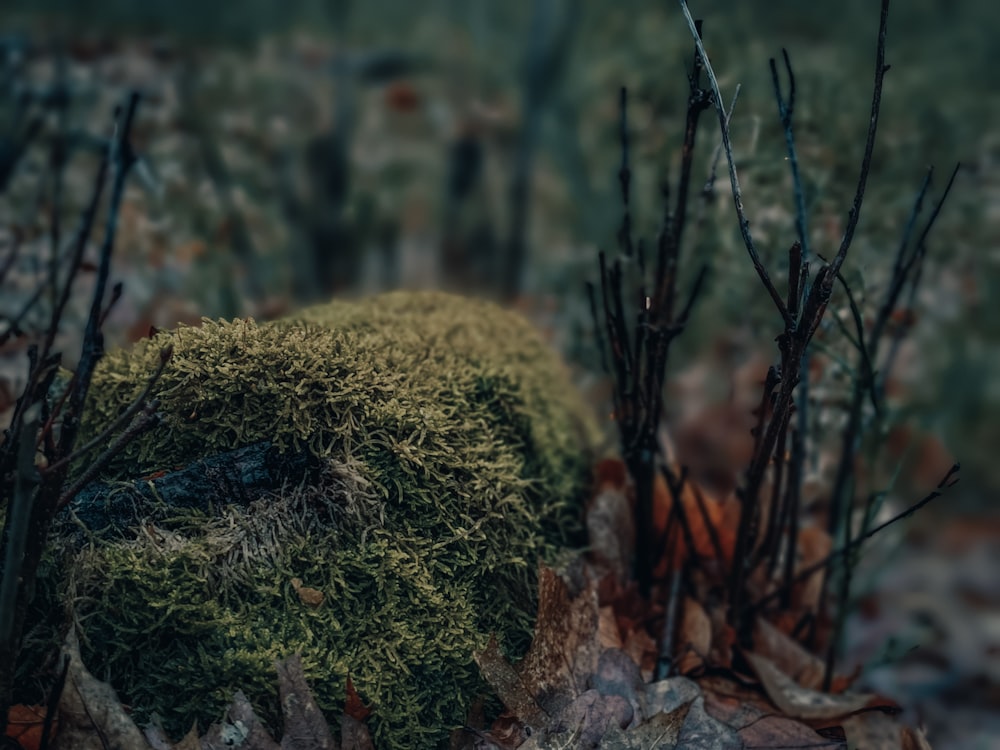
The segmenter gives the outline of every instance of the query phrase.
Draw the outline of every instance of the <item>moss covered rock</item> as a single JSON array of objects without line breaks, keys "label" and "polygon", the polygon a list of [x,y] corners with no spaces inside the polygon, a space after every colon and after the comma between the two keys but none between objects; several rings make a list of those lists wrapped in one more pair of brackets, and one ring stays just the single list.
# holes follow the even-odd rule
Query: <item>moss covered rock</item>
[{"label": "moss covered rock", "polygon": [[153,504],[143,510],[147,522],[109,537],[99,535],[73,555],[63,594],[76,603],[86,663],[115,686],[140,715],[157,712],[176,733],[217,719],[234,689],[245,690],[260,713],[273,722],[278,714],[272,662],[298,651],[321,706],[333,714],[342,704],[347,675],[374,712],[371,722],[379,748],[433,747],[464,719],[471,700],[484,688],[471,657],[494,631],[514,656],[526,648],[532,624],[536,563],[578,540],[580,501],[588,471],[586,413],[561,363],[526,321],[489,303],[436,293],[393,293],[358,302],[323,305],[274,323],[205,321],[203,325],[166,332],[105,357],[96,372],[81,440],[86,441],[123,410],[141,390],[167,343],[175,350],[155,390],[165,421],[130,445],[103,479],[131,480],[264,440],[286,452],[309,452],[321,469],[250,503],[227,504],[205,512]]}]

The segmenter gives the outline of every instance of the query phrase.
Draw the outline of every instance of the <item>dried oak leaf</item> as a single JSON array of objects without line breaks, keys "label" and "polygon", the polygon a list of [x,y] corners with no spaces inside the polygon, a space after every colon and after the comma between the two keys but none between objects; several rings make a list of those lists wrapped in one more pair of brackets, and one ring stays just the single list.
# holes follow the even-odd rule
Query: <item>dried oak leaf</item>
[{"label": "dried oak leaf", "polygon": [[496,691],[506,707],[529,726],[540,727],[586,690],[588,681],[596,666],[600,647],[598,639],[598,609],[596,588],[590,580],[575,597],[566,582],[552,569],[542,566],[539,573],[539,605],[533,640],[526,657],[513,668],[500,652],[496,642],[493,638],[485,650],[475,656],[484,677]]},{"label": "dried oak leaf", "polygon": [[83,665],[75,632],[71,630],[63,647],[63,652],[68,661],[68,668],[58,707],[60,722],[51,746],[53,750],[102,750],[108,747],[113,747],[119,750],[150,750],[150,746],[121,703],[111,685],[95,679]]},{"label": "dried oak leaf", "polygon": [[5,736],[16,741],[23,750],[37,750],[41,744],[46,714],[46,708],[42,706],[19,705],[10,706],[7,718],[7,725]]},{"label": "dried oak leaf", "polygon": [[806,747],[818,750],[832,750],[843,747],[841,742],[827,742],[814,729],[795,719],[775,713],[774,707],[766,701],[759,691],[728,678],[716,675],[699,679],[699,684],[704,695],[707,712],[736,731],[745,748],[793,748]]}]

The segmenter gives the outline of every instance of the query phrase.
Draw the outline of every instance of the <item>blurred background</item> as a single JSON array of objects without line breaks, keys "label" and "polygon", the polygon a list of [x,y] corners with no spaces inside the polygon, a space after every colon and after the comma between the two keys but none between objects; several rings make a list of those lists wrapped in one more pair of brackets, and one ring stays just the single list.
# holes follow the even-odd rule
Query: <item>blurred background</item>
[{"label": "blurred background", "polygon": [[[123,203],[113,274],[125,290],[106,327],[110,345],[124,345],[156,329],[210,317],[275,317],[312,302],[397,288],[440,288],[494,297],[532,316],[572,364],[600,409],[606,401],[583,282],[597,279],[597,251],[615,252],[620,221],[618,89],[629,87],[634,229],[653,243],[663,215],[660,185],[677,174],[693,44],[674,2],[540,0],[508,3],[479,0],[306,0],[219,2],[187,0],[5,0],[0,9],[0,249],[38,246],[19,260],[25,279],[70,236],[88,196],[114,107],[133,88],[143,94],[133,140],[140,158]],[[919,290],[907,309],[890,394],[895,416],[872,472],[888,485],[897,509],[932,489],[956,456],[962,460],[961,484],[901,533],[879,542],[861,583],[849,657],[866,663],[868,683],[900,699],[931,727],[936,747],[994,747],[1000,692],[1000,579],[997,565],[1000,416],[1000,130],[1000,5],[907,0],[891,10],[883,114],[864,211],[844,274],[865,313],[874,312],[889,277],[891,262],[927,167],[937,167],[928,203],[937,197],[956,161],[963,165],[929,242]],[[854,191],[868,117],[878,8],[869,0],[692,1],[725,97],[742,85],[731,128],[748,213],[765,261],[781,282],[795,231],[792,185],[767,62],[787,48],[797,77],[795,124],[814,253],[835,254]],[[684,265],[688,279],[706,262],[712,270],[689,327],[672,352],[667,410],[679,453],[703,479],[738,471],[747,449],[746,412],[754,404],[781,325],[751,268],[737,230],[724,164],[714,189],[702,193],[719,137],[711,110],[700,129]],[[850,348],[832,322],[818,334],[815,398],[835,413],[851,377]],[[23,352],[9,345],[0,356],[0,400],[8,405],[23,377]],[[816,474],[822,475],[823,430],[836,437],[835,418],[818,424]],[[838,290],[833,315],[849,315]]]}]

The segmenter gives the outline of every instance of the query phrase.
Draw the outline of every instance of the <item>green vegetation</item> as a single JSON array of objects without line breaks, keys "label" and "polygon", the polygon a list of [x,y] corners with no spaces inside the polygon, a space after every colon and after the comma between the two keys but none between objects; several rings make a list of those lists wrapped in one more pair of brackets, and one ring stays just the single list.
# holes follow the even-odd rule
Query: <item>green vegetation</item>
[{"label": "green vegetation", "polygon": [[[155,389],[165,421],[132,444],[105,479],[131,479],[265,439],[290,450],[307,450],[324,462],[320,481],[290,487],[273,497],[205,515],[163,507],[149,509],[150,522],[114,541],[95,537],[70,561],[66,592],[82,627],[83,658],[116,687],[141,718],[157,712],[175,735],[217,719],[236,688],[247,693],[262,716],[273,722],[278,714],[272,662],[298,650],[321,705],[333,717],[342,706],[347,675],[374,710],[371,725],[380,748],[431,746],[462,721],[482,682],[471,656],[495,631],[511,655],[523,654],[531,632],[537,562],[578,541],[580,501],[588,476],[589,418],[558,358],[527,321],[492,304],[436,293],[393,293],[354,304],[338,303],[306,310],[294,318],[261,325],[249,320],[221,321],[165,332],[104,357],[95,374],[83,441],[129,405],[157,365],[161,348],[171,343],[174,353]],[[299,598],[300,585],[323,592],[323,603],[314,608]]]}]

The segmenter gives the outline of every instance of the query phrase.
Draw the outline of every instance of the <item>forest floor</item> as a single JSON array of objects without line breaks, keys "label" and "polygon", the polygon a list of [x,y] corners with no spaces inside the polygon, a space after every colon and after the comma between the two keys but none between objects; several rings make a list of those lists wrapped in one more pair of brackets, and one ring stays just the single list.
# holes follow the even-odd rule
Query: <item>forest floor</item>
[{"label": "forest floor", "polygon": [[[1000,429],[988,415],[1000,409],[1000,324],[990,308],[1000,290],[1000,144],[995,134],[997,112],[995,51],[981,38],[990,20],[928,2],[901,9],[890,34],[890,75],[875,173],[849,276],[870,308],[926,165],[934,161],[943,175],[960,159],[960,178],[934,234],[898,384],[913,448],[935,434],[936,466],[952,455],[963,459],[961,494],[925,511],[904,533],[873,543],[858,576],[857,608],[848,628],[844,665],[864,664],[861,684],[898,699],[939,750],[1000,747],[1000,527],[995,500],[1000,487],[995,451]],[[91,134],[104,132],[112,107],[126,89],[140,88],[145,96],[135,138],[145,164],[126,193],[114,272],[126,291],[108,323],[109,341],[120,345],[177,322],[196,323],[202,316],[275,315],[299,306],[289,266],[305,244],[288,197],[316,206],[307,154],[335,124],[342,92],[330,83],[337,36],[294,27],[280,33],[207,41],[110,24],[75,37],[65,51],[74,125]],[[398,48],[430,62],[405,75],[352,85],[355,125],[348,150],[352,180],[342,208],[365,263],[352,292],[385,288],[384,245],[395,243],[396,282],[407,287],[440,285],[439,254],[446,239],[448,155],[462,134],[473,133],[482,148],[481,181],[462,209],[461,228],[490,246],[503,246],[509,169],[523,117],[517,73],[527,18],[440,15],[415,20],[409,39],[370,8],[358,11],[345,44],[353,55]],[[655,188],[664,160],[674,167],[688,46],[678,13],[630,6],[626,11],[585,13],[547,113],[535,160],[531,248],[522,305],[576,364],[598,403],[605,393],[598,381],[582,281],[595,275],[596,247],[612,247],[619,211],[613,178],[617,153],[615,95],[623,81],[634,91],[638,226],[651,236],[659,219]],[[726,24],[706,9],[708,46],[727,90],[745,84],[732,126],[755,231],[779,259],[795,215],[765,60],[786,46],[798,71],[800,155],[807,171],[815,247],[828,254],[840,233],[853,186],[868,99],[874,17],[859,4],[820,3],[809,17],[777,10]],[[769,345],[777,330],[742,252],[724,182],[699,223],[696,250],[712,253],[715,276],[674,356],[670,387],[717,415],[736,386],[733,373],[704,374],[726,362],[736,371]],[[60,76],[55,44],[65,19],[10,12],[8,28],[25,28],[26,57],[12,67],[23,82],[44,88]],[[45,152],[30,153],[0,209],[2,223],[27,237],[42,235],[32,215]],[[94,157],[81,148],[66,173],[64,227],[72,227],[93,175]],[[18,392],[24,353],[8,346],[0,359],[0,398]],[[892,503],[913,502],[933,484],[929,468],[899,482]],[[252,261],[242,254],[237,224],[249,234]],[[667,406],[676,427],[696,412]],[[704,152],[715,149],[714,129],[705,128]],[[434,40],[447,31],[454,44],[435,48]]]}]

